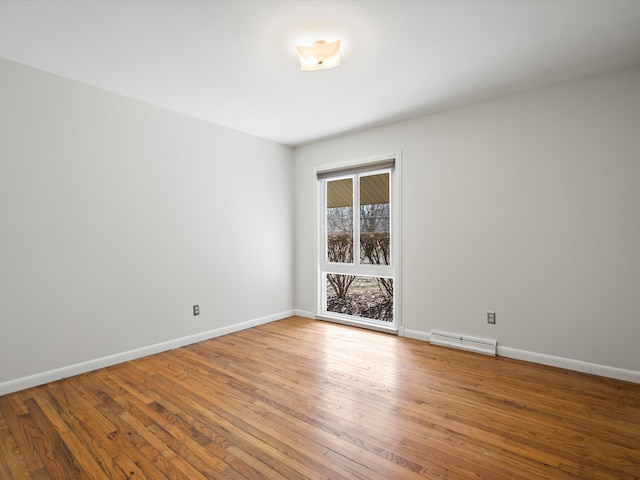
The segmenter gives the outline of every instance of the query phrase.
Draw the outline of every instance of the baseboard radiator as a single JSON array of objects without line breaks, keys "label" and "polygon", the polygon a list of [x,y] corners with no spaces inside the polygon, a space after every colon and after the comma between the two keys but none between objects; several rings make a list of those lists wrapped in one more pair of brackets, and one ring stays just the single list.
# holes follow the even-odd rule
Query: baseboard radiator
[{"label": "baseboard radiator", "polygon": [[435,345],[446,346],[488,355],[495,356],[497,352],[497,343],[495,340],[485,339],[438,331],[432,331],[430,335],[429,342]]}]

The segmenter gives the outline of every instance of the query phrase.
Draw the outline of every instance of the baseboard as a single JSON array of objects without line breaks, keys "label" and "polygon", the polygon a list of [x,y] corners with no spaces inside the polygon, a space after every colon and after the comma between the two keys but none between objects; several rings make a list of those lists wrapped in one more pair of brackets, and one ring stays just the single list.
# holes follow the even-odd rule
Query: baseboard
[{"label": "baseboard", "polygon": [[293,311],[293,315],[310,319],[315,319],[315,313],[311,311],[307,311],[298,309],[294,309]]},{"label": "baseboard", "polygon": [[[605,377],[637,383],[640,383],[640,371],[631,370],[590,363],[572,359],[533,352],[497,345],[497,355],[510,358],[527,361],[534,363],[556,367]],[[401,336],[418,340],[429,341],[430,337],[429,333],[420,331],[403,328],[400,332]]]},{"label": "baseboard", "polygon": [[637,383],[640,383],[640,371],[636,371],[592,363],[528,351],[507,347],[502,347],[498,344],[498,355],[506,357],[570,370],[621,380]]},{"label": "baseboard", "polygon": [[4,395],[51,382],[107,367],[128,361],[181,347],[213,338],[229,334],[289,317],[295,314],[293,310],[283,312],[247,321],[163,342],[132,350],[71,365],[25,377],[0,383],[0,395]]},{"label": "baseboard", "polygon": [[398,335],[413,339],[421,340],[428,342],[430,339],[430,334],[426,332],[404,328],[401,328]]}]

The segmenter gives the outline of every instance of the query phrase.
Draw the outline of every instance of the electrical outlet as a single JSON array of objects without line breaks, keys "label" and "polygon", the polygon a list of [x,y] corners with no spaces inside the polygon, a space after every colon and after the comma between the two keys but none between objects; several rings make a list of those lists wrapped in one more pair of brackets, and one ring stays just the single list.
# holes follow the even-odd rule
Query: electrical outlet
[{"label": "electrical outlet", "polygon": [[494,312],[487,312],[487,323],[490,324],[495,324],[496,322],[496,313]]},{"label": "electrical outlet", "polygon": [[193,315],[195,316],[199,315],[199,305],[194,305],[193,308]]}]

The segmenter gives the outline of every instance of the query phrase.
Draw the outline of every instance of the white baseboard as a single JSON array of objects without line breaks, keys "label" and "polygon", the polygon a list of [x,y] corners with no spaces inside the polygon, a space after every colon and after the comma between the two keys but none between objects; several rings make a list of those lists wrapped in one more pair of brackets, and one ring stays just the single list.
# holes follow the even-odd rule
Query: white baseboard
[{"label": "white baseboard", "polygon": [[283,312],[223,327],[182,337],[136,349],[67,366],[21,378],[0,383],[0,396],[40,385],[92,371],[169,350],[247,329],[286,318],[294,315],[294,310]]},{"label": "white baseboard", "polygon": [[502,347],[498,344],[498,355],[510,358],[576,371],[616,379],[628,381],[636,383],[640,383],[640,371],[636,371],[592,363],[528,351],[507,347]]},{"label": "white baseboard", "polygon": [[[637,371],[591,363],[571,359],[517,349],[498,345],[497,348],[497,355],[503,357],[516,359],[580,372],[592,374],[604,377],[640,383],[640,371]],[[403,328],[400,332],[401,336],[429,342],[430,334],[426,332]]]},{"label": "white baseboard", "polygon": [[298,309],[294,309],[293,311],[293,315],[302,317],[310,319],[315,319],[315,313],[311,311],[302,310]]},{"label": "white baseboard", "polygon": [[426,332],[415,330],[408,329],[404,328],[401,328],[398,335],[413,339],[421,340],[428,342],[430,339],[430,334]]}]

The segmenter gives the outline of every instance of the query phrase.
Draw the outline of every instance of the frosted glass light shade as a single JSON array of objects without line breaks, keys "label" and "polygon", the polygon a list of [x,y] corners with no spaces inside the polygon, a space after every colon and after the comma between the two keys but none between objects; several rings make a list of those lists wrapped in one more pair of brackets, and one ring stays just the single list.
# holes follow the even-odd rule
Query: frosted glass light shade
[{"label": "frosted glass light shade", "polygon": [[310,71],[334,68],[340,65],[340,40],[329,43],[322,41],[316,41],[312,46],[297,46],[296,48],[299,58],[302,71]]}]

